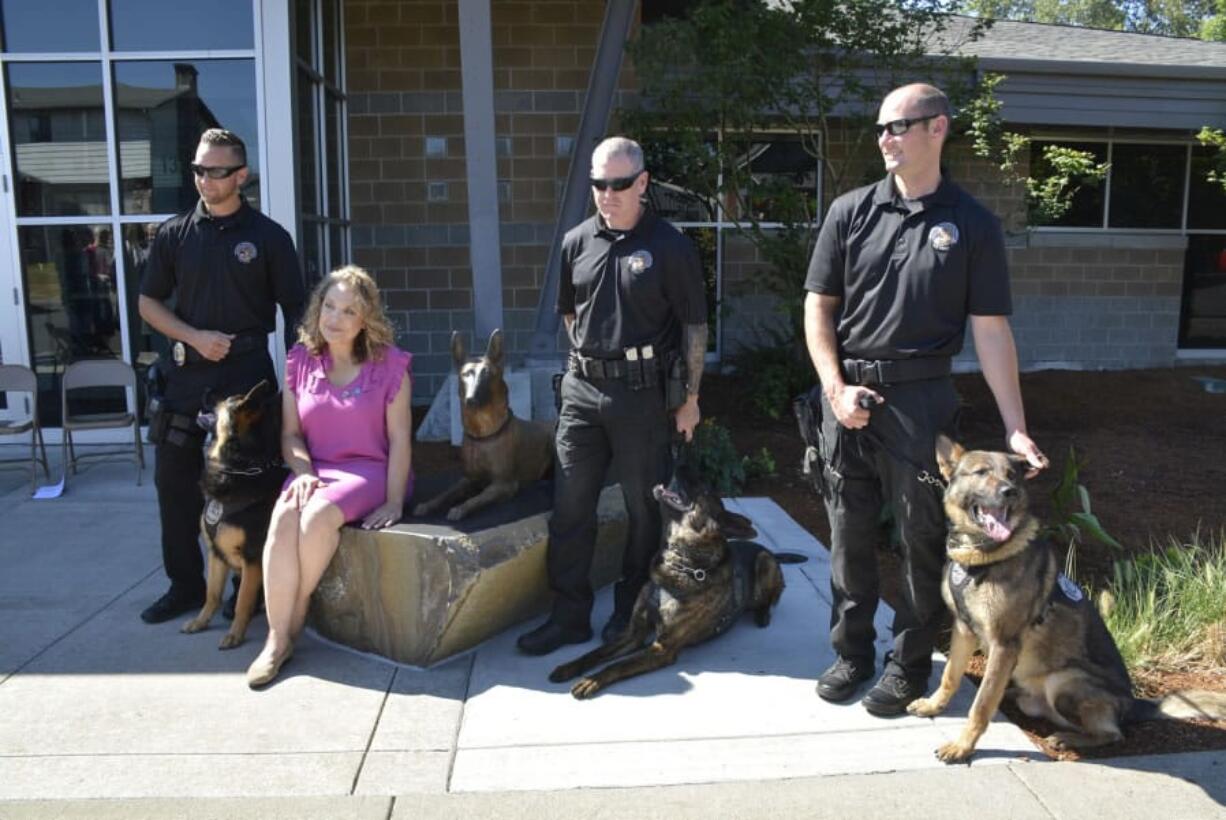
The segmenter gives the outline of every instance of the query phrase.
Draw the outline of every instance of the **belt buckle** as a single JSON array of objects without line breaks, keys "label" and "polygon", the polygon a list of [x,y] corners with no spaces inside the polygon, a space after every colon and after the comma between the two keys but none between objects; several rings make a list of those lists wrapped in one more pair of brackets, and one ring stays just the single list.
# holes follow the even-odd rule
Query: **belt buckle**
[{"label": "belt buckle", "polygon": [[867,363],[867,366],[864,371],[876,381],[869,383],[880,385],[885,383],[882,370],[882,360],[877,359]]},{"label": "belt buckle", "polygon": [[175,341],[172,347],[172,355],[174,363],[178,366],[183,366],[186,362],[186,347],[182,341]]}]

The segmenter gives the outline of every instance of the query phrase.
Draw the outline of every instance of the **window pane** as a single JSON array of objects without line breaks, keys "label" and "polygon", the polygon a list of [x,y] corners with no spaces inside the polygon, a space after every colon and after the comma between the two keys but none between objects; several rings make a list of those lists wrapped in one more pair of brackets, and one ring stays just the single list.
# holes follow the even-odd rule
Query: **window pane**
[{"label": "window pane", "polygon": [[686,227],[681,232],[692,241],[698,252],[702,267],[708,310],[708,324],[712,331],[708,335],[708,351],[714,350],[719,335],[716,331],[719,305],[718,276],[718,243],[720,238],[719,231],[715,228]]},{"label": "window pane", "polygon": [[[1082,183],[1073,198],[1071,208],[1059,219],[1052,221],[1032,222],[1032,224],[1065,227],[1084,227],[1101,228],[1103,224],[1105,202],[1103,188],[1103,183]],[[1104,143],[1064,142],[1036,141],[1031,142],[1030,168],[1032,177],[1037,179],[1044,178],[1052,173],[1051,165],[1044,158],[1044,148],[1052,145],[1092,153],[1096,163],[1106,162],[1108,146]]]},{"label": "window pane", "polygon": [[1186,164],[1186,147],[1181,145],[1153,145],[1117,143],[1113,146],[1109,219],[1109,227],[1148,228],[1178,228],[1182,225],[1183,202],[1183,188]]},{"label": "window pane", "polygon": [[329,226],[329,270],[334,270],[348,263],[348,255],[345,248],[344,239],[345,227],[334,224]]},{"label": "window pane", "polygon": [[1180,339],[1180,347],[1203,348],[1226,348],[1226,235],[1190,236],[1185,259],[1184,292]]},{"label": "window pane", "polygon": [[76,52],[101,50],[98,20],[97,0],[58,0],[55,6],[54,25],[48,24],[48,4],[29,0],[0,0],[0,24],[3,28],[4,50],[10,53],[37,52]]},{"label": "window pane", "polygon": [[321,225],[317,222],[304,219],[302,223],[302,235],[299,242],[299,249],[307,289],[311,288],[323,277],[323,267],[324,259],[321,246],[322,242]]},{"label": "window pane", "polygon": [[315,85],[306,71],[299,69],[297,73],[297,104],[296,109],[298,144],[298,180],[300,188],[300,208],[303,214],[320,215],[318,171],[316,165],[317,152],[316,141],[316,104]]},{"label": "window pane", "polygon": [[8,100],[18,216],[102,215],[110,212],[106,139],[100,63],[13,63],[8,66]]},{"label": "window pane", "polygon": [[817,212],[817,161],[797,139],[778,138],[774,140],[749,143],[740,161],[742,168],[747,161],[755,192],[747,204],[759,222],[811,222]]},{"label": "window pane", "polygon": [[[60,417],[60,378],[67,363],[82,358],[119,358],[122,349],[115,277],[114,244],[109,225],[84,224],[67,226],[19,227],[18,232],[22,273],[25,287],[32,361],[39,376],[39,410],[44,424],[58,425]],[[112,397],[109,403],[81,412],[107,412],[124,410],[123,402],[116,403]]]},{"label": "window pane", "polygon": [[1214,169],[1213,158],[1217,150],[1197,145],[1193,149],[1190,176],[1188,211],[1188,229],[1226,229],[1226,192],[1221,183],[1210,182],[1207,178],[1208,173]]},{"label": "window pane", "polygon": [[308,65],[314,66],[314,42],[312,34],[312,9],[314,5],[314,0],[297,0],[294,5],[295,23],[295,54]]},{"label": "window pane", "polygon": [[203,60],[195,61],[136,61],[115,63],[115,91],[120,151],[123,213],[175,213],[191,207],[198,197],[189,168],[201,133],[211,127],[224,127],[237,133],[246,143],[249,176],[243,192],[256,208],[259,202],[259,153],[253,60]]},{"label": "window pane", "polygon": [[344,144],[341,132],[342,119],[340,115],[341,101],[334,94],[326,93],[326,144],[324,148],[324,161],[327,190],[327,215],[338,219],[344,216],[342,207],[340,187],[341,159]]},{"label": "window pane", "polygon": [[338,67],[339,63],[339,47],[337,34],[339,29],[338,6],[335,0],[322,0],[322,11],[324,62],[324,77],[335,86],[339,85]]},{"label": "window pane", "polygon": [[208,3],[197,0],[110,0],[110,17],[113,46],[114,50],[153,51],[222,49],[254,49],[253,3],[248,0],[214,0]]},{"label": "window pane", "polygon": [[716,200],[699,194],[694,188],[711,191],[715,189],[718,178],[718,169],[715,158],[714,137],[703,141],[705,158],[697,165],[693,164],[696,152],[659,142],[649,144],[646,160],[650,182],[646,196],[649,206],[663,218],[675,222],[690,222],[711,223],[719,220],[719,212]]},{"label": "window pane", "polygon": [[[143,321],[137,309],[140,283],[148,264],[150,247],[159,223],[123,224],[122,229],[128,326],[129,346],[138,376],[138,385],[143,386],[145,373],[151,363],[160,356],[163,361],[170,361],[169,344],[165,337]],[[137,405],[138,410],[142,415],[142,423],[148,423],[144,415],[145,399],[142,392]]]}]

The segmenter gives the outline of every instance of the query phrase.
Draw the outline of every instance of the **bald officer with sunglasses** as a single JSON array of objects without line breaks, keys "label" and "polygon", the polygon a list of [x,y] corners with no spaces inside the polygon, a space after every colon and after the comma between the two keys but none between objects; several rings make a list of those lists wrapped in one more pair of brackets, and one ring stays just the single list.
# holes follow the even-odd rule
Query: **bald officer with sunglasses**
[{"label": "bald officer with sunglasses", "polygon": [[879,600],[876,548],[884,536],[879,520],[884,502],[891,508],[901,541],[903,577],[893,623],[893,649],[885,655],[884,673],[861,702],[871,714],[898,715],[927,689],[936,627],[944,607],[939,590],[944,557],[945,519],[934,451],[936,434],[953,427],[959,403],[951,378],[951,358],[961,350],[968,316],[980,366],[1004,421],[1007,448],[1025,457],[1033,473],[1049,463],[1027,433],[1014,342],[1008,319],[1011,301],[1002,229],[996,217],[941,173],[941,152],[952,122],[948,97],[932,85],[914,84],[894,90],[884,99],[877,121],[878,144],[888,175],[878,183],[845,194],[834,201],[821,227],[806,279],[805,324],[807,347],[821,384],[824,499],[831,528],[832,593],[831,642],[838,660],[818,678],[817,694],[828,701],[847,701],[876,673],[873,618]]},{"label": "bald officer with sunglasses", "polygon": [[[599,494],[608,469],[620,485],[629,516],[621,578],[614,589],[614,612],[601,633],[606,642],[625,630],[637,595],[647,579],[650,560],[660,545],[662,522],[652,487],[666,481],[671,468],[670,443],[673,429],[688,440],[699,421],[698,394],[707,342],[707,311],[704,282],[697,253],[690,241],[665,221],[644,209],[642,198],[649,184],[641,147],[631,140],[616,136],[601,143],[592,154],[591,183],[597,214],[568,232],[563,241],[557,311],[562,315],[573,346],[561,385],[554,500],[547,557],[548,580],[555,596],[551,615],[543,625],[519,638],[519,650],[536,656],[589,639],[593,592],[589,579],[597,528],[596,511]],[[672,402],[665,398],[672,364],[674,372]]]},{"label": "bald officer with sunglasses", "polygon": [[207,391],[217,398],[245,392],[264,378],[276,385],[276,376],[268,350],[268,334],[275,330],[277,305],[283,312],[287,349],[292,343],[305,299],[304,285],[292,239],[282,227],[250,206],[240,193],[248,175],[245,144],[237,135],[222,129],[209,129],[201,136],[191,168],[200,199],[194,208],[161,224],[154,239],[140,290],[139,311],[142,318],[172,343],[172,362],[162,364],[166,382],[160,408],[150,419],[150,437],[156,446],[155,480],[160,514],[164,568],[171,584],[168,591],[140,614],[144,621],[157,624],[201,607],[204,597],[203,559],[197,537],[203,502],[199,482],[203,466],[204,431],[195,421]]}]

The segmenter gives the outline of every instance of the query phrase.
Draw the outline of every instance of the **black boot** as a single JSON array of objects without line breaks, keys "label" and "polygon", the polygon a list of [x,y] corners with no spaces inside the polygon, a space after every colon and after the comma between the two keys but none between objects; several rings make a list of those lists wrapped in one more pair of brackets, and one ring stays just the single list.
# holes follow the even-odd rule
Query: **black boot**
[{"label": "black boot", "polygon": [[818,679],[816,690],[819,696],[826,701],[837,703],[850,699],[861,684],[871,678],[875,672],[873,660],[869,659],[839,657]]},{"label": "black boot", "polygon": [[590,627],[567,627],[550,618],[539,627],[520,636],[517,641],[517,646],[522,653],[535,656],[548,654],[565,645],[583,643],[591,639],[592,634]]}]

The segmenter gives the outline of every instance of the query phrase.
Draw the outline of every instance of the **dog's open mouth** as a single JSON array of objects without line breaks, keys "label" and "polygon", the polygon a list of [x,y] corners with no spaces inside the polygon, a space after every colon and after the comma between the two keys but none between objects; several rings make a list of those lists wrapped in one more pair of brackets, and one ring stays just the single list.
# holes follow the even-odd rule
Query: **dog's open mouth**
[{"label": "dog's open mouth", "polygon": [[972,505],[971,511],[975,522],[985,533],[988,537],[997,542],[1005,542],[1012,536],[1012,528],[1008,523],[1010,511],[1009,506],[995,507],[990,507],[978,505]]},{"label": "dog's open mouth", "polygon": [[687,512],[691,509],[692,505],[685,500],[680,494],[662,485],[656,485],[653,489],[653,496],[657,501],[665,504],[675,510],[682,513]]}]

